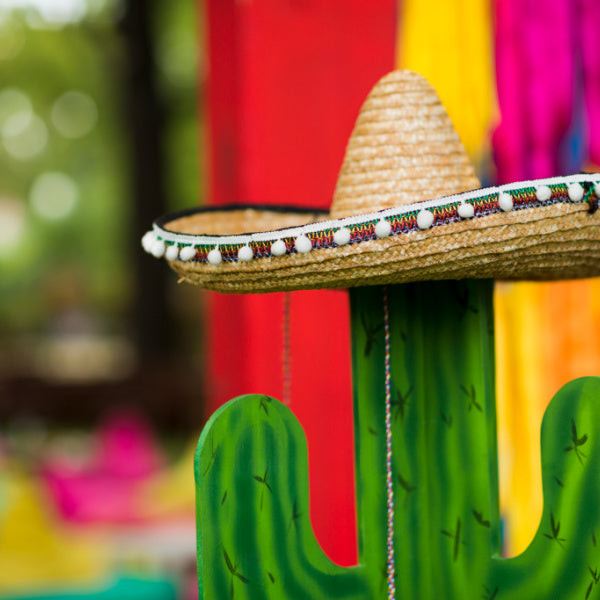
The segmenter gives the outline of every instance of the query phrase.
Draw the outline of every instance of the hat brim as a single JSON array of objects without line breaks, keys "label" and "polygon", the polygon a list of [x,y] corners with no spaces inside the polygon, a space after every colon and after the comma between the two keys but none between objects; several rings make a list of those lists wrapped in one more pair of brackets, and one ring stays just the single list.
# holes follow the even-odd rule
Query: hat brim
[{"label": "hat brim", "polygon": [[280,207],[239,207],[199,209],[160,218],[143,240],[145,249],[156,256],[166,256],[170,265],[184,280],[211,290],[230,293],[258,293],[304,289],[335,288],[429,280],[474,278],[543,280],[588,277],[600,274],[600,218],[596,211],[600,189],[600,175],[594,174],[532,181],[478,190],[367,214],[332,220],[323,213],[308,209],[296,210]]}]

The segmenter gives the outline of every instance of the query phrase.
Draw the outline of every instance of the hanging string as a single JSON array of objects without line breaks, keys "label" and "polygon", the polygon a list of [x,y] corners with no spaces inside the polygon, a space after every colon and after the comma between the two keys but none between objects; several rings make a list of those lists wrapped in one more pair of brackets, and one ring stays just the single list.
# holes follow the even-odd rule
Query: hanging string
[{"label": "hanging string", "polygon": [[395,600],[395,571],[394,548],[394,502],[392,468],[392,439],[391,416],[391,383],[390,360],[390,332],[389,321],[388,290],[387,286],[383,286],[383,293],[384,326],[385,338],[385,420],[386,442],[386,481],[387,503],[387,570],[388,592],[388,600]]},{"label": "hanging string", "polygon": [[283,373],[283,401],[286,406],[290,406],[291,400],[291,360],[290,356],[291,352],[290,333],[290,293],[286,292],[284,295],[283,306],[283,361],[282,365]]}]

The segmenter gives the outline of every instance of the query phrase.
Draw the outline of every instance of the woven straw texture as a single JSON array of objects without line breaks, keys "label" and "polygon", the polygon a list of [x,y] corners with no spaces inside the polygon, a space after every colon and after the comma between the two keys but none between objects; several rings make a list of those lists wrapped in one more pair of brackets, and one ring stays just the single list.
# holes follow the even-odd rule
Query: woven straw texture
[{"label": "woven straw texture", "polygon": [[349,142],[335,192],[331,210],[332,217],[337,218],[413,203],[471,190],[478,189],[480,185],[466,152],[436,92],[422,76],[410,71],[397,71],[389,74],[380,81],[366,99]]},{"label": "woven straw texture", "polygon": [[[357,244],[280,257],[215,265],[193,262],[171,261],[170,266],[186,281],[209,289],[231,293],[255,293],[320,288],[333,288],[426,280],[475,278],[544,280],[586,277],[600,274],[600,217],[588,212],[586,205],[557,204],[550,206],[508,212]],[[365,102],[348,145],[335,193],[330,218],[338,218],[445,196],[481,187],[466,153],[436,93],[422,77],[412,72],[403,71],[389,74],[378,83]],[[166,225],[167,229],[181,233],[230,234],[271,230],[311,222],[318,216],[240,210],[226,213],[212,212],[179,219]]]}]

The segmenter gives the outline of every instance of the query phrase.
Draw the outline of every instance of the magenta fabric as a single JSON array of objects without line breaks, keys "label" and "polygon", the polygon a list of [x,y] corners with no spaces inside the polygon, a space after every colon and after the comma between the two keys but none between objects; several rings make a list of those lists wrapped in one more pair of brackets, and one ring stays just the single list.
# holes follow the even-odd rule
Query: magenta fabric
[{"label": "magenta fabric", "polygon": [[579,49],[581,57],[581,72],[586,115],[587,131],[588,161],[592,163],[596,169],[600,168],[600,50],[598,34],[600,30],[600,2],[596,0],[579,0],[573,3],[576,5],[577,29],[578,33]]},{"label": "magenta fabric", "polygon": [[495,4],[495,21],[497,88],[500,113],[500,121],[494,133],[493,140],[498,182],[504,182],[550,176],[561,173],[561,150],[572,125],[577,91],[581,87],[580,66],[582,49],[578,44],[581,20],[589,8],[571,0],[497,0]]},{"label": "magenta fabric", "polygon": [[139,510],[139,489],[163,464],[162,453],[144,421],[135,416],[122,414],[110,418],[100,429],[96,435],[97,450],[90,460],[83,464],[73,464],[72,460],[55,459],[44,466],[43,477],[51,494],[63,517],[71,521],[90,524],[97,523],[130,523],[144,520]]}]

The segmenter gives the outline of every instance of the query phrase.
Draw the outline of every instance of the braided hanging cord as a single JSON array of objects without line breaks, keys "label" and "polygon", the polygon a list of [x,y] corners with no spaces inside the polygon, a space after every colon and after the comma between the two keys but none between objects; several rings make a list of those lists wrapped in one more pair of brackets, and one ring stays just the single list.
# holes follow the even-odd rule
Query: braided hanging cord
[{"label": "braided hanging cord", "polygon": [[291,349],[290,326],[291,311],[290,310],[290,292],[286,292],[284,295],[283,306],[283,359],[282,363],[283,389],[283,400],[285,405],[289,407],[291,403]]},{"label": "braided hanging cord", "polygon": [[392,468],[392,440],[391,417],[391,383],[390,360],[390,328],[389,321],[388,288],[384,286],[383,291],[384,328],[385,336],[385,420],[386,442],[386,482],[387,504],[387,566],[388,600],[395,600],[395,589],[394,531],[394,502]]}]

